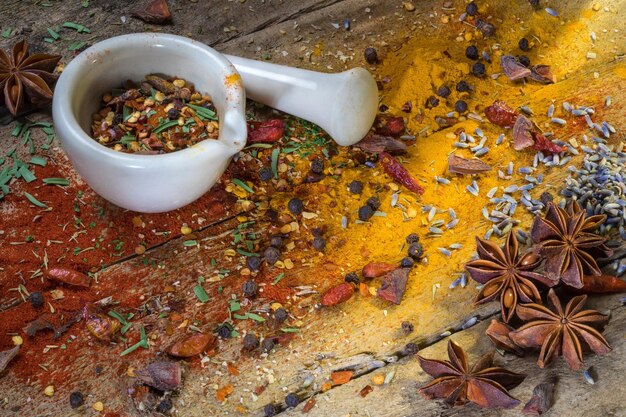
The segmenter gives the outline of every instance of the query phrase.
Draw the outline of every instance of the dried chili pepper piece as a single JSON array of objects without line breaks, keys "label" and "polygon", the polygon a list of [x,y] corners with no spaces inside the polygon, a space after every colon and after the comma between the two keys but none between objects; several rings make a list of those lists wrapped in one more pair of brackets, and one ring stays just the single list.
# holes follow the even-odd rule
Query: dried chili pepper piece
[{"label": "dried chili pepper piece", "polygon": [[171,21],[172,17],[167,4],[166,0],[154,0],[135,10],[132,14],[133,17],[136,17],[148,23],[152,23],[157,24],[167,23]]},{"label": "dried chili pepper piece", "polygon": [[558,145],[547,139],[544,135],[539,132],[533,131],[532,136],[534,143],[533,147],[538,150],[547,152],[552,153],[559,153],[565,150],[565,148]]},{"label": "dried chili pepper piece", "polygon": [[410,268],[397,268],[397,269],[385,275],[382,279],[381,287],[377,290],[377,296],[393,303],[399,305],[406,290],[406,286],[408,279]]},{"label": "dried chili pepper piece", "polygon": [[54,281],[77,287],[88,288],[90,287],[91,279],[87,275],[73,269],[66,267],[54,267],[47,270],[45,274],[50,279]]},{"label": "dried chili pepper piece", "polygon": [[154,362],[141,369],[135,371],[135,377],[145,384],[162,391],[167,391],[177,389],[181,386],[182,381],[180,364],[178,362],[158,361],[159,362]]},{"label": "dried chili pepper piece", "polygon": [[333,383],[333,385],[341,385],[346,383],[350,381],[350,380],[354,374],[354,371],[336,371],[331,373],[331,379]]},{"label": "dried chili pepper piece", "polygon": [[252,121],[248,121],[248,134],[247,143],[271,143],[279,141],[284,136],[285,124],[282,119],[272,119],[260,122]]},{"label": "dried chili pepper piece", "polygon": [[166,349],[166,353],[174,357],[183,358],[187,358],[195,356],[204,352],[215,342],[215,338],[213,335],[205,333],[194,333],[174,343]]},{"label": "dried chili pepper piece", "polygon": [[486,116],[488,120],[492,123],[502,127],[512,127],[515,123],[519,115],[502,100],[497,100],[492,104],[484,110]]},{"label": "dried chili pepper piece", "polygon": [[368,279],[379,277],[384,275],[397,269],[397,266],[393,264],[382,262],[371,262],[363,267],[362,274],[363,278]]},{"label": "dried chili pepper piece", "polygon": [[405,123],[403,117],[391,117],[386,120],[385,125],[378,130],[379,134],[383,135],[396,137],[401,135],[405,130]]},{"label": "dried chili pepper piece", "polygon": [[382,152],[380,155],[380,163],[387,174],[402,185],[419,195],[423,194],[424,190],[405,168],[403,167],[401,163],[388,153]]},{"label": "dried chili pepper piece", "polygon": [[331,288],[322,295],[321,300],[321,305],[326,306],[332,306],[337,305],[346,301],[351,298],[354,293],[354,288],[350,283],[344,282],[340,284]]}]

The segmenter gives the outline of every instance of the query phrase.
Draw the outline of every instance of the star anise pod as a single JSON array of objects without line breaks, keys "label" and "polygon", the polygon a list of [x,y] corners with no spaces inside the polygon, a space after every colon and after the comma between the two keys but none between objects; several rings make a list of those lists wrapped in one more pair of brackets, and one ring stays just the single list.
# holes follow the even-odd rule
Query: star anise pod
[{"label": "star anise pod", "polygon": [[577,202],[572,201],[565,210],[551,203],[548,204],[545,218],[537,217],[534,220],[531,233],[532,240],[540,246],[540,253],[546,258],[545,269],[546,275],[559,277],[563,283],[575,288],[582,288],[584,274],[601,275],[601,272],[596,262],[596,258],[609,256],[613,252],[605,245],[606,239],[591,232],[606,220],[606,215],[599,215],[587,216],[586,211],[581,209]]},{"label": "star anise pod", "polygon": [[501,248],[496,244],[478,237],[476,239],[479,259],[468,262],[465,266],[472,279],[484,285],[474,301],[477,303],[483,303],[491,301],[499,297],[502,317],[505,322],[509,322],[514,315],[516,304],[521,303],[540,302],[541,298],[533,280],[549,286],[555,285],[558,281],[552,281],[542,274],[532,272],[541,264],[541,259],[535,252],[529,252],[521,257],[518,252],[518,243],[512,231],[507,237],[505,244]]},{"label": "star anise pod", "polygon": [[2,93],[0,100],[15,117],[27,101],[35,107],[40,108],[46,105],[51,101],[53,93],[51,88],[58,77],[52,73],[61,56],[40,53],[29,55],[28,43],[24,39],[14,45],[10,55],[0,49],[0,89]]},{"label": "star anise pod", "polygon": [[470,369],[467,355],[458,344],[451,340],[448,344],[448,351],[449,361],[433,360],[418,356],[422,369],[435,379],[418,390],[421,394],[430,399],[445,399],[446,403],[453,405],[461,405],[470,401],[482,407],[497,408],[511,408],[518,405],[519,401],[511,396],[507,391],[519,385],[524,379],[525,375],[512,372],[502,368],[492,366],[493,358],[493,352],[484,355]]},{"label": "star anise pod", "polygon": [[583,347],[580,341],[581,337],[595,353],[602,355],[611,351],[611,347],[601,333],[594,326],[602,326],[607,322],[608,317],[594,310],[581,310],[587,299],[586,295],[578,296],[571,299],[563,310],[559,299],[553,289],[549,289],[548,300],[551,309],[536,303],[517,306],[517,315],[523,320],[528,322],[516,331],[510,333],[509,337],[520,347],[528,347],[541,348],[537,364],[542,368],[561,354],[570,368],[577,371],[583,363]]}]

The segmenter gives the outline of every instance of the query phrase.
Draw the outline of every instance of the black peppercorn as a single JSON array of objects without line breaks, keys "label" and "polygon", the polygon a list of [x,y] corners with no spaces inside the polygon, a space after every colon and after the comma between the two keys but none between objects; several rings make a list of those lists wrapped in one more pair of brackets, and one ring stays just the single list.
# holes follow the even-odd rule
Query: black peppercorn
[{"label": "black peppercorn", "polygon": [[408,334],[412,333],[414,330],[414,325],[408,321],[403,321],[401,325],[402,331]]},{"label": "black peppercorn", "polygon": [[423,256],[424,252],[422,245],[419,243],[414,243],[409,245],[408,254],[409,256],[415,260],[418,260]]},{"label": "black peppercorn", "polygon": [[326,243],[325,239],[323,237],[319,236],[315,236],[312,243],[313,248],[318,251],[321,252],[324,250]]},{"label": "black peppercorn", "polygon": [[529,67],[531,62],[530,63],[530,59],[526,56],[524,55],[520,55],[518,59],[521,64],[527,67]]},{"label": "black peppercorn", "polygon": [[478,12],[478,7],[475,2],[470,2],[472,3],[467,4],[466,9],[466,13],[470,16],[475,16]]},{"label": "black peppercorn", "polygon": [[263,351],[268,353],[274,348],[275,344],[275,342],[273,338],[266,338],[262,340],[261,347]]},{"label": "black peppercorn", "polygon": [[413,355],[419,352],[419,348],[416,343],[414,343],[410,342],[412,343],[408,343],[405,345],[404,352],[408,355]]},{"label": "black peppercorn", "polygon": [[292,408],[296,407],[299,403],[300,401],[298,396],[294,393],[289,393],[285,398],[285,402],[287,406],[288,407]]},{"label": "black peppercorn", "polygon": [[259,177],[261,180],[266,182],[267,181],[271,180],[273,178],[273,174],[272,170],[268,167],[262,167],[259,171]]},{"label": "black peppercorn", "polygon": [[410,233],[405,239],[408,244],[416,243],[420,241],[420,238],[418,234],[416,233]]},{"label": "black peppercorn", "polygon": [[414,264],[414,260],[409,257],[404,257],[401,261],[401,267],[405,268],[409,268],[413,266]]},{"label": "black peppercorn", "polygon": [[280,249],[281,248],[283,244],[283,240],[282,237],[278,236],[272,236],[269,242],[270,246]]},{"label": "black peppercorn", "polygon": [[43,307],[44,303],[44,298],[42,293],[40,292],[32,292],[29,297],[29,302],[30,300],[32,306],[36,309],[39,309]]},{"label": "black peppercorn", "polygon": [[288,317],[288,313],[287,312],[283,307],[279,307],[279,308],[275,310],[274,314],[274,318],[277,322],[281,323],[285,321]]},{"label": "black peppercorn", "polygon": [[243,339],[243,348],[246,350],[250,351],[254,350],[259,347],[260,344],[259,339],[254,333],[247,333],[245,337]]},{"label": "black peppercorn", "polygon": [[521,38],[518,43],[519,48],[523,51],[527,51],[529,48],[530,47],[529,42],[527,38]]},{"label": "black peppercorn", "polygon": [[353,180],[349,185],[348,188],[351,194],[360,194],[363,190],[364,186],[362,182],[357,180]]},{"label": "black peppercorn", "polygon": [[443,98],[447,98],[451,93],[451,92],[450,88],[446,85],[443,85],[439,87],[436,94]]},{"label": "black peppercorn", "polygon": [[275,247],[271,246],[264,251],[264,258],[267,263],[271,265],[274,265],[279,259],[281,254],[279,250]]},{"label": "black peppercorn", "polygon": [[359,208],[358,213],[359,220],[363,221],[367,221],[373,216],[374,212],[374,210],[368,205],[366,205]]},{"label": "black peppercorn", "polygon": [[538,7],[540,2],[539,0],[529,0],[529,3],[534,7]]},{"label": "black peppercorn", "polygon": [[463,100],[458,100],[455,104],[455,111],[456,111],[460,114],[467,112],[468,108],[468,107],[467,103]]},{"label": "black peppercorn", "polygon": [[383,104],[379,106],[379,111],[383,113],[387,111],[390,108],[387,105]]},{"label": "black peppercorn", "polygon": [[477,62],[472,66],[471,70],[472,74],[478,77],[481,77],[485,75],[485,69],[486,71],[484,64],[481,62]]},{"label": "black peppercorn", "polygon": [[265,414],[265,417],[271,417],[275,416],[277,412],[276,407],[272,404],[271,403],[264,406],[263,410]]},{"label": "black peppercorn", "polygon": [[311,166],[311,171],[316,174],[322,174],[324,169],[324,161],[321,157],[317,157],[312,161]]},{"label": "black peppercorn", "polygon": [[218,326],[217,331],[218,336],[224,339],[229,338],[231,335],[233,328],[231,324],[229,323],[223,323]]},{"label": "black peppercorn", "polygon": [[257,271],[260,269],[261,263],[261,258],[258,256],[248,256],[246,260],[247,267],[252,271]]},{"label": "black peppercorn", "polygon": [[172,402],[170,398],[166,398],[159,403],[156,408],[156,411],[161,413],[165,413],[169,412],[172,408],[173,406]]},{"label": "black peppercorn", "polygon": [[380,200],[376,197],[371,197],[366,201],[366,205],[367,205],[372,208],[371,209],[375,211],[379,209],[381,205],[381,204]]},{"label": "black peppercorn", "polygon": [[303,212],[304,208],[303,202],[300,199],[296,198],[292,198],[288,203],[288,209],[292,214],[297,215],[301,214]]},{"label": "black peppercorn", "polygon": [[480,30],[484,37],[488,37],[493,36],[496,30],[496,27],[492,24],[485,21],[481,19],[477,19],[476,23],[476,27]]},{"label": "black peppercorn", "polygon": [[426,107],[429,108],[433,108],[438,106],[439,104],[439,100],[436,96],[432,95],[427,99],[426,103]]},{"label": "black peppercorn", "polygon": [[364,57],[367,63],[372,65],[378,63],[378,58],[376,49],[372,48],[373,47],[369,47],[365,49],[364,53]]},{"label": "black peppercorn", "polygon": [[360,281],[357,274],[355,272],[351,272],[347,274],[346,273],[344,280],[346,281],[344,282],[352,283],[358,285],[359,285]]},{"label": "black peppercorn", "polygon": [[249,280],[242,284],[242,291],[245,296],[249,298],[253,298],[257,296],[258,290],[258,285],[255,281]]},{"label": "black peppercorn", "polygon": [[456,86],[456,90],[459,92],[469,92],[471,89],[469,85],[466,81],[462,80],[458,82]]},{"label": "black peppercorn", "polygon": [[174,119],[178,119],[180,115],[180,110],[175,107],[170,108],[167,113],[169,119],[173,120]]},{"label": "black peppercorn", "polygon": [[471,45],[467,47],[465,53],[466,57],[473,60],[477,60],[479,57],[479,52],[477,47],[473,45]]},{"label": "black peppercorn", "polygon": [[71,409],[75,409],[83,405],[84,403],[84,397],[82,393],[77,391],[71,393],[69,398]]},{"label": "black peppercorn", "polygon": [[316,227],[311,229],[311,234],[312,232],[313,236],[323,236],[323,232],[322,228],[318,227]]}]

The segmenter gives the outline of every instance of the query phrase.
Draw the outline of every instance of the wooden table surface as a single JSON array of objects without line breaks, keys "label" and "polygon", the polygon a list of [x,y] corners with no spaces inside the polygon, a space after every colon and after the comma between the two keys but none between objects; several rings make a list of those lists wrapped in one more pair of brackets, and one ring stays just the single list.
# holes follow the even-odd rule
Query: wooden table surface
[{"label": "wooden table surface", "polygon": [[[279,284],[262,286],[266,294],[281,294],[293,314],[288,324],[301,330],[268,356],[242,353],[240,339],[221,341],[213,356],[184,365],[183,387],[174,397],[174,416],[262,415],[265,403],[283,404],[286,393],[298,392],[303,402],[293,410],[281,409],[279,416],[301,415],[305,400],[313,397],[317,403],[308,416],[511,416],[521,414],[521,407],[505,411],[484,410],[471,406],[450,409],[420,396],[416,389],[430,378],[421,370],[415,356],[404,354],[404,345],[417,342],[424,357],[444,359],[448,337],[464,345],[473,360],[493,347],[483,331],[499,312],[497,303],[474,307],[475,282],[464,288],[447,288],[474,249],[466,246],[439,270],[420,265],[411,275],[409,287],[401,305],[391,306],[375,299],[355,298],[333,309],[316,310],[317,294],[341,281],[343,274],[364,264],[377,243],[365,241],[333,246],[337,253],[320,255],[297,245],[290,257],[297,261],[294,268],[263,270],[266,282],[285,272]],[[26,37],[35,49],[62,54],[67,63],[74,53],[66,50],[70,42],[83,41],[88,45],[118,34],[145,31],[163,31],[192,37],[226,53],[327,72],[365,65],[385,85],[387,75],[407,73],[407,78],[393,79],[381,91],[381,100],[400,115],[399,106],[410,97],[433,85],[432,73],[414,74],[420,60],[429,60],[445,49],[460,51],[466,46],[455,39],[463,24],[457,22],[464,2],[415,2],[416,11],[406,11],[401,1],[325,0],[272,1],[260,0],[169,1],[174,23],[166,26],[149,25],[129,16],[135,2],[103,1],[44,2],[8,0],[0,4],[0,29],[10,27],[13,35],[0,41],[5,50],[18,37]],[[85,297],[91,301],[113,296],[121,308],[137,308],[148,300],[171,300],[170,287],[175,286],[183,317],[204,318],[205,330],[224,320],[229,296],[239,296],[242,277],[236,272],[220,280],[209,280],[203,285],[210,296],[225,295],[206,304],[198,303],[193,290],[198,275],[216,276],[212,258],[222,267],[236,269],[242,260],[229,254],[233,234],[245,220],[258,220],[249,231],[266,236],[272,224],[244,211],[237,199],[223,188],[234,175],[231,168],[224,181],[195,205],[158,217],[141,214],[142,234],[150,234],[146,254],[136,255],[133,249],[143,238],[129,234],[119,256],[86,264],[67,255],[75,267],[97,270],[97,279]],[[560,18],[552,21],[543,10],[533,12],[526,0],[488,6],[500,32],[521,32],[530,25],[547,25],[542,53],[548,63],[558,62],[558,84],[515,86],[500,78],[497,87],[484,94],[486,101],[504,97],[511,106],[528,105],[543,112],[553,100],[587,100],[597,106],[609,94],[615,103],[601,115],[619,129],[617,137],[623,139],[626,95],[624,0],[605,1],[596,13],[587,1],[573,1],[558,7]],[[20,356],[0,378],[0,414],[8,416],[100,415],[88,405],[102,400],[106,415],[149,415],[136,409],[125,391],[129,382],[127,370],[159,357],[168,337],[151,343],[151,349],[121,358],[119,354],[127,346],[119,343],[108,346],[92,340],[81,322],[68,333],[88,342],[63,350],[51,348],[36,378],[25,380],[18,371]],[[626,314],[617,295],[590,298],[591,307],[612,314],[605,334],[614,351],[605,357],[586,355],[585,364],[593,367],[597,376],[594,386],[587,383],[580,372],[570,371],[561,359],[541,371],[532,357],[497,356],[496,362],[529,377],[511,393],[525,404],[537,384],[558,378],[551,416],[626,416],[624,373]],[[27,278],[40,265],[45,241],[23,253],[23,263],[3,254],[4,249],[25,237],[24,230],[38,230],[32,219],[39,213],[46,224],[64,225],[76,218],[71,204],[43,213],[23,199],[21,185],[15,184],[10,197],[0,202],[0,321],[28,308],[12,288],[32,282]],[[54,189],[73,201],[77,189],[84,189],[82,215],[109,225],[105,243],[112,246],[112,235],[130,229],[137,213],[128,213],[105,202],[84,186],[60,148],[54,145],[46,154],[58,173],[73,180],[68,190]],[[442,165],[450,148],[435,146],[456,130],[454,126],[436,131],[428,129],[409,150],[408,163],[420,179],[433,177],[428,164]],[[320,184],[291,184],[270,198],[270,205],[296,192],[313,208],[325,202]],[[42,41],[47,29],[71,20],[89,27],[91,34],[68,34],[66,39],[48,44]],[[420,214],[412,223],[393,216],[370,229],[374,237],[378,226],[402,239],[405,231],[422,226]],[[455,233],[462,236],[483,235],[489,226],[481,218],[478,202],[474,221],[466,218]],[[9,124],[0,127],[0,156],[16,146],[24,153]],[[332,370],[353,369],[355,373],[350,383],[323,390]],[[364,398],[358,394],[376,374],[394,375],[389,385],[377,386]],[[565,169],[545,172],[544,189],[557,189],[567,174]],[[76,229],[59,229],[58,239],[73,247],[72,238],[84,248],[91,244],[74,235]],[[67,397],[76,389],[87,395],[86,407],[71,411]],[[270,320],[262,324],[242,323],[241,329],[267,335],[275,331]],[[370,67],[363,59],[364,48],[377,47],[383,63]],[[183,223],[193,227],[198,245],[189,248],[179,230]],[[351,237],[339,228],[340,209],[336,209],[331,244]],[[426,194],[414,204],[446,204],[446,195]],[[223,404],[216,400],[216,389],[232,383],[234,391]],[[63,374],[54,397],[43,396],[43,388]],[[360,251],[352,266],[341,263],[341,251]],[[458,30],[444,30],[443,14],[451,14]],[[405,319],[416,325],[411,335],[398,330]],[[46,111],[28,116],[34,121],[52,121]],[[396,246],[378,252],[399,260]],[[45,134],[32,133],[36,146],[45,141]],[[12,334],[0,334],[3,346],[10,346]],[[258,307],[266,308],[273,299],[262,295]],[[482,129],[493,138],[498,129],[483,124]],[[408,125],[416,133],[425,125],[413,120]],[[594,47],[588,37],[593,30],[601,41]],[[477,316],[477,324],[464,330],[462,324]],[[239,375],[229,373],[226,363],[235,363]],[[116,282],[129,281],[122,292],[115,291]],[[598,53],[596,60],[585,57],[589,47]],[[314,218],[300,226],[308,229],[318,224]],[[316,293],[297,296],[298,291],[311,288]],[[84,296],[66,289],[68,299]],[[439,244],[429,242],[432,258]],[[345,18],[351,20],[350,31],[342,27]],[[529,214],[519,214],[520,220],[529,222]],[[28,339],[21,355],[28,355]],[[388,205],[391,193],[382,202]]]}]

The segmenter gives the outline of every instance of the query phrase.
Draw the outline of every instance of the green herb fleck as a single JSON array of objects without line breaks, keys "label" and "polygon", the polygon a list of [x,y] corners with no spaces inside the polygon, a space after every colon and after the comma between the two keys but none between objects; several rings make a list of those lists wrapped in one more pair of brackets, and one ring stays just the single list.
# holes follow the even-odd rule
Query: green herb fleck
[{"label": "green herb fleck", "polygon": [[48,208],[49,207],[45,204],[39,201],[33,196],[27,192],[24,192],[25,197],[33,204],[38,207],[44,208]]},{"label": "green herb fleck", "polygon": [[210,300],[208,295],[201,284],[199,284],[194,287],[194,292],[196,296],[199,300],[200,302],[205,303]]}]

